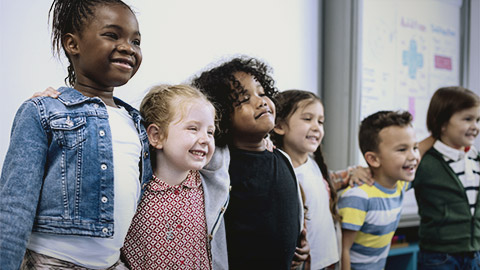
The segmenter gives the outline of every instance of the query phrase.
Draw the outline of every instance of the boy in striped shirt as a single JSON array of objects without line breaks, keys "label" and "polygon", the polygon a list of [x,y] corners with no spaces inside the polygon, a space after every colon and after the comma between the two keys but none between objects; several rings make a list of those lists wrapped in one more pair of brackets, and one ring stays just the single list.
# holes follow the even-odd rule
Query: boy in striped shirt
[{"label": "boy in striped shirt", "polygon": [[359,134],[359,142],[362,153],[371,171],[375,182],[373,186],[366,185],[350,187],[344,190],[340,195],[339,206],[342,217],[342,269],[367,269],[371,270],[384,268],[390,245],[391,240],[399,222],[404,192],[409,188],[419,162],[420,156],[414,130],[411,124],[412,118],[411,114],[407,112],[380,111],[369,116],[361,122]]}]

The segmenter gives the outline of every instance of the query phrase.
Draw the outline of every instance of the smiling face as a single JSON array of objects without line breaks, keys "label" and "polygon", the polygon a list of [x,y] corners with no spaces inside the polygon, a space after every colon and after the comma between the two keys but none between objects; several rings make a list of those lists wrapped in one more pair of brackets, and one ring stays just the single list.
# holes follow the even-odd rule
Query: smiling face
[{"label": "smiling face", "polygon": [[232,121],[231,125],[233,142],[235,146],[242,149],[245,145],[262,144],[262,139],[274,128],[275,114],[275,106],[272,100],[266,95],[264,90],[260,83],[251,75],[244,72],[237,72],[233,74],[246,91],[239,97],[240,105],[234,108],[234,111],[231,117]]},{"label": "smiling face", "polygon": [[409,126],[390,126],[381,130],[379,134],[380,142],[378,148],[378,153],[375,153],[377,163],[374,164],[375,171],[374,176],[375,180],[380,180],[389,184],[394,186],[397,180],[413,181],[417,167],[420,159],[420,155],[418,149],[418,145],[413,127]]},{"label": "smiling face", "polygon": [[215,147],[214,142],[215,120],[215,110],[211,104],[201,99],[198,99],[193,102],[189,102],[181,105],[185,108],[184,112],[177,112],[175,116],[169,125],[167,137],[162,139],[161,144],[156,148],[161,149],[161,155],[158,160],[162,169],[172,171],[179,173],[202,169],[210,160],[213,154]]},{"label": "smiling face", "polygon": [[442,142],[451,147],[456,149],[460,149],[464,147],[471,146],[479,132],[480,110],[480,106],[476,106],[471,108],[454,113],[446,124],[442,128],[440,139]]},{"label": "smiling face", "polygon": [[94,14],[85,25],[81,33],[68,34],[63,43],[65,49],[72,61],[75,71],[77,80],[74,87],[80,91],[85,87],[96,89],[99,91],[113,91],[113,87],[120,86],[128,82],[137,71],[142,61],[142,55],[140,47],[140,35],[138,23],[136,17],[128,7],[117,4],[110,5],[97,5],[94,9]]},{"label": "smiling face", "polygon": [[317,100],[304,100],[298,103],[298,107],[294,113],[289,117],[286,123],[284,122],[278,124],[275,128],[275,132],[283,136],[283,148],[290,156],[295,167],[297,167],[307,161],[308,154],[316,151],[320,144],[323,138],[324,132],[323,121],[324,123],[324,109],[322,104]]}]

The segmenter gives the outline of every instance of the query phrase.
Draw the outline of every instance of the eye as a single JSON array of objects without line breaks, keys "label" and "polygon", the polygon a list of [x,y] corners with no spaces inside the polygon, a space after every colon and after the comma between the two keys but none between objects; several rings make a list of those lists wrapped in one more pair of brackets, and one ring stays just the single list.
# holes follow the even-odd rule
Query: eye
[{"label": "eye", "polygon": [[193,131],[197,131],[199,129],[195,126],[190,126],[186,128],[188,129],[187,130]]},{"label": "eye", "polygon": [[111,32],[107,32],[102,35],[105,36],[115,40],[118,39],[118,35],[115,33]]},{"label": "eye", "polygon": [[238,102],[241,104],[249,101],[250,99],[250,95],[246,95]]},{"label": "eye", "polygon": [[207,131],[208,135],[209,135],[213,136],[214,134],[214,130],[209,130]]},{"label": "eye", "polygon": [[131,42],[136,46],[140,46],[141,42],[139,39],[136,39]]},{"label": "eye", "polygon": [[405,152],[407,149],[404,147],[400,148],[396,151],[402,152]]},{"label": "eye", "polygon": [[319,125],[323,125],[324,123],[324,121],[323,120],[319,120],[318,123]]}]

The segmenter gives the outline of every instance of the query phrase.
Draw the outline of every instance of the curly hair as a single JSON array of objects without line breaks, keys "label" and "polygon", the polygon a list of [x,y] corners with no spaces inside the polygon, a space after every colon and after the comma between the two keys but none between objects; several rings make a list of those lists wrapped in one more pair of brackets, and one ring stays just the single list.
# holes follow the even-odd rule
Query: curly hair
[{"label": "curly hair", "polygon": [[362,121],[360,125],[359,136],[359,142],[360,148],[363,154],[370,151],[374,152],[378,152],[378,147],[380,143],[380,139],[379,134],[382,129],[392,126],[397,126],[401,127],[410,126],[413,118],[409,112],[405,111],[379,111],[367,117]]},{"label": "curly hair", "polygon": [[197,77],[193,78],[192,85],[204,92],[209,97],[216,107],[219,118],[219,129],[216,134],[216,142],[217,146],[226,146],[231,140],[231,134],[229,133],[231,122],[231,117],[236,107],[241,105],[240,98],[246,91],[240,82],[234,77],[234,73],[239,72],[244,72],[253,76],[260,83],[264,90],[267,97],[273,100],[278,91],[275,86],[275,82],[271,75],[272,71],[271,67],[258,59],[245,56],[238,56],[209,70],[203,72]]},{"label": "curly hair", "polygon": [[94,14],[94,8],[99,5],[108,5],[113,4],[125,6],[134,13],[130,7],[127,4],[120,0],[54,0],[50,8],[48,19],[52,18],[52,50],[56,55],[60,56],[62,50],[63,50],[69,62],[69,65],[67,69],[68,73],[67,77],[65,78],[65,82],[71,86],[75,85],[76,75],[71,60],[68,54],[66,53],[62,43],[64,36],[69,33],[81,33],[84,27]]}]

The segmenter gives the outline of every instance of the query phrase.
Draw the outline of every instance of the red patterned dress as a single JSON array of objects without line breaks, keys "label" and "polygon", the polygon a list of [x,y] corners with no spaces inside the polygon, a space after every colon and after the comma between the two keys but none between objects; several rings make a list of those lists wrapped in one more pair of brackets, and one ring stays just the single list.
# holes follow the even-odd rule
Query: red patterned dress
[{"label": "red patterned dress", "polygon": [[198,171],[190,171],[185,181],[178,185],[171,186],[154,176],[147,186],[131,225],[122,251],[128,264],[134,269],[211,269],[211,257],[209,253],[204,204],[204,195],[200,176]]}]

